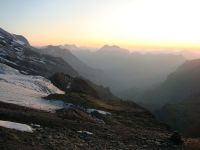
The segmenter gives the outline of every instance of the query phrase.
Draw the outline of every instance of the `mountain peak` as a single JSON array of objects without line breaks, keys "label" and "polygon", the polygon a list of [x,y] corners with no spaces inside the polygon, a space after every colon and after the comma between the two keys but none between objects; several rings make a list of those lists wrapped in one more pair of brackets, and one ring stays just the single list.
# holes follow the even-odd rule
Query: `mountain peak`
[{"label": "mountain peak", "polygon": [[126,49],[118,47],[120,46],[115,45],[109,46],[111,45],[105,45],[96,52],[100,53],[115,54],[129,54],[129,51]]},{"label": "mountain peak", "polygon": [[70,50],[78,50],[79,48],[74,44],[66,44],[62,47],[69,49]]},{"label": "mountain peak", "polygon": [[24,36],[20,35],[13,34],[13,36],[17,39],[18,43],[23,45],[30,46],[29,42]]},{"label": "mountain peak", "polygon": [[6,43],[6,42],[10,42],[10,44],[14,45],[12,46],[16,45],[14,46],[18,45],[25,46],[30,46],[29,42],[28,41],[24,36],[20,35],[12,34],[8,32],[1,28],[0,29],[0,36],[1,42],[4,46]]}]

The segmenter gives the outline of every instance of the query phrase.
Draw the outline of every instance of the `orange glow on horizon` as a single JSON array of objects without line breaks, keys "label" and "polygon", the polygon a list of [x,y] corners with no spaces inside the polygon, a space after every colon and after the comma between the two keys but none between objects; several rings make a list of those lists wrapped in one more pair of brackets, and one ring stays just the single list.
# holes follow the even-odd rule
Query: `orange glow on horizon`
[{"label": "orange glow on horizon", "polygon": [[165,49],[184,49],[199,50],[200,52],[200,44],[198,43],[187,43],[167,42],[169,43],[163,42],[158,42],[140,41],[132,41],[132,42],[120,40],[104,40],[106,41],[100,40],[96,41],[83,39],[85,40],[79,39],[71,39],[63,38],[59,39],[55,38],[38,38],[34,39],[30,39],[29,41],[32,46],[41,47],[39,46],[53,45],[57,45],[74,44],[78,47],[85,47],[90,48],[97,49],[107,44],[108,45],[116,45],[122,48],[125,48],[131,51],[137,49],[152,49],[156,50]]},{"label": "orange glow on horizon", "polygon": [[10,24],[10,32],[24,35],[33,46],[57,45],[70,44],[77,44],[77,46],[93,48],[98,48],[106,44],[111,45],[115,45],[132,50],[136,48],[141,49],[143,48],[148,49],[156,48],[155,49],[167,48],[174,49],[200,49],[200,22],[199,18],[200,10],[199,8],[200,4],[200,0],[168,0],[164,1],[158,0],[111,0],[109,1],[104,0],[100,1],[92,1],[87,4],[82,2],[78,3],[75,3],[71,9],[66,9],[68,3],[66,1],[58,2],[52,1],[38,6],[45,13],[40,13],[34,9],[30,12],[20,14],[25,15],[21,22],[18,21]]}]

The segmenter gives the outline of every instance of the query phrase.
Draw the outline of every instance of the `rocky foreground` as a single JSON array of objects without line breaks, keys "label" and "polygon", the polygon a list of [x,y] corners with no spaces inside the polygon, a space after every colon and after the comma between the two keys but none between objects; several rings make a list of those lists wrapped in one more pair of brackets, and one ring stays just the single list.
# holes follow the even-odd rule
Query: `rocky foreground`
[{"label": "rocky foreground", "polygon": [[[3,150],[50,150],[78,150],[76,149],[85,150],[91,149],[98,150],[104,150],[108,149],[117,150],[136,150],[159,150],[178,150],[184,148],[184,144],[179,134],[172,131],[164,124],[159,123],[152,115],[150,112],[134,103],[130,102],[122,101],[111,94],[108,89],[96,85],[86,80],[77,77],[73,78],[68,75],[57,73],[50,79],[53,84],[65,92],[62,93],[50,94],[44,97],[42,103],[47,103],[50,101],[60,101],[63,103],[63,107],[50,112],[43,110],[36,109],[30,105],[26,105],[20,106],[15,104],[7,103],[0,101],[0,149]],[[16,126],[10,125],[10,122],[6,123],[4,121],[10,121],[16,123],[22,123],[22,125]],[[26,132],[19,130],[23,126],[27,127]],[[12,89],[8,94],[13,93]]]},{"label": "rocky foreground", "polygon": [[[158,123],[150,113],[142,108],[139,107],[133,103],[117,101],[109,101],[99,100],[93,97],[82,94],[72,93],[64,95],[57,94],[48,96],[47,99],[59,98],[64,100],[67,104],[71,103],[65,109],[59,110],[55,113],[50,113],[11,104],[0,102],[0,120],[7,120],[22,123],[29,125],[34,129],[33,133],[19,131],[0,127],[0,149],[3,150],[14,150],[12,149],[21,150],[25,149],[28,150],[38,150],[49,149],[56,150],[79,149],[83,150],[94,149],[136,149],[167,149],[171,150],[176,149],[182,149],[183,145],[174,141],[170,140],[170,138],[173,133],[165,125]],[[83,98],[84,100],[80,108],[78,104]],[[85,109],[90,107],[96,109]]]}]

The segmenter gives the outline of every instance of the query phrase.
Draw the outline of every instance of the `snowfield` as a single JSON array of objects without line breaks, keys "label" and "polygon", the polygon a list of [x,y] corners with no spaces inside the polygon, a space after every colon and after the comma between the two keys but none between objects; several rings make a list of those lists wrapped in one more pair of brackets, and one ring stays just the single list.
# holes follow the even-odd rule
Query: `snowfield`
[{"label": "snowfield", "polygon": [[28,107],[36,109],[38,109],[46,111],[55,111],[56,109],[60,109],[64,107],[64,103],[61,101],[50,101],[42,99],[42,97],[46,96],[49,94],[54,93],[58,93],[63,94],[64,92],[60,90],[56,87],[48,80],[43,77],[39,76],[22,75],[16,70],[6,65],[2,64],[0,64],[0,101],[6,102]]},{"label": "snowfield", "polygon": [[0,126],[5,128],[14,129],[19,131],[28,132],[32,133],[33,131],[32,127],[29,126],[29,125],[13,122],[0,120]]}]

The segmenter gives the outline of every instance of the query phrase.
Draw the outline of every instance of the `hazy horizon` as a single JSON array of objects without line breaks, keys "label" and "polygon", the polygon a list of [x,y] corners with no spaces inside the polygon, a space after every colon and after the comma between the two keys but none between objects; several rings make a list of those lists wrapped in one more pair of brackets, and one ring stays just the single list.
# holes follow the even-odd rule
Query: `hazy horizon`
[{"label": "hazy horizon", "polygon": [[50,1],[45,0],[41,1],[37,0],[31,0],[27,1],[23,0],[2,0],[0,7],[2,11],[0,15],[1,27],[13,33],[24,35],[30,42],[32,46],[57,45],[69,43],[76,44],[82,47],[98,48],[105,44],[116,45],[130,50],[135,49],[179,49],[200,49],[200,28],[199,30],[200,22],[197,18],[200,11],[198,8],[199,4],[198,0],[187,0],[183,1],[179,0],[170,0],[166,1],[152,0],[121,0],[117,1],[112,0],[106,1],[88,0],[84,1],[76,0],[66,0]]}]

